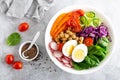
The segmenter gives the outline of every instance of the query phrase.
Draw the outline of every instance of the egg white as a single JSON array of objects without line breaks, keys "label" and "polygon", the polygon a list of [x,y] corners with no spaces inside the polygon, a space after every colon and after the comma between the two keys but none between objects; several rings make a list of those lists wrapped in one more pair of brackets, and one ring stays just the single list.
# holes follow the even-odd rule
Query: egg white
[{"label": "egg white", "polygon": [[77,41],[75,40],[70,40],[64,44],[62,50],[63,54],[68,57],[70,57],[69,53],[66,51],[66,48],[70,46],[71,45],[73,45],[75,47],[77,45]]},{"label": "egg white", "polygon": [[[81,44],[77,45],[74,49],[72,53],[72,57],[73,61],[78,62],[82,62],[87,55],[88,51],[87,46],[84,44]],[[79,49],[83,50],[84,54],[82,57],[82,59],[78,60],[74,58],[74,55],[77,50],[79,50]]]}]

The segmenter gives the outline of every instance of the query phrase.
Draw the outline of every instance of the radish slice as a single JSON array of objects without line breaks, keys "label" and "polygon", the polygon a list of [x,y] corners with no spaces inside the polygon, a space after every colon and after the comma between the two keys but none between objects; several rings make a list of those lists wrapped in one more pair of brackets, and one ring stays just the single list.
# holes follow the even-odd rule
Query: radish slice
[{"label": "radish slice", "polygon": [[62,58],[62,61],[64,64],[68,64],[70,62],[64,58]]},{"label": "radish slice", "polygon": [[64,64],[65,66],[70,68],[73,67],[69,64]]},{"label": "radish slice", "polygon": [[58,58],[62,57],[63,53],[62,55],[62,52],[58,51],[54,51],[53,54],[56,58]]},{"label": "radish slice", "polygon": [[61,57],[57,57],[56,59],[61,62],[62,62],[62,61]]},{"label": "radish slice", "polygon": [[68,60],[66,61],[71,61],[71,58],[64,56],[64,59]]},{"label": "radish slice", "polygon": [[50,49],[53,51],[54,51],[58,49],[57,45],[58,44],[53,41],[52,40],[49,44]]}]

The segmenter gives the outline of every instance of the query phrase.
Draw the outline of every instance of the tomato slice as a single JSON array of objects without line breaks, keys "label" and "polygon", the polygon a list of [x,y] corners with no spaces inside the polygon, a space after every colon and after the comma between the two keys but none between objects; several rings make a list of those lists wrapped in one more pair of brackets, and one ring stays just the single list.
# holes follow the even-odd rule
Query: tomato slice
[{"label": "tomato slice", "polygon": [[24,22],[20,24],[18,28],[18,29],[20,32],[24,32],[24,31],[28,30],[29,26],[30,25],[26,22]]},{"label": "tomato slice", "polygon": [[84,11],[81,9],[74,11],[79,14],[81,16],[85,15],[84,14]]},{"label": "tomato slice", "polygon": [[5,60],[7,64],[12,64],[14,61],[14,56],[12,54],[8,54],[7,56],[6,54]]},{"label": "tomato slice", "polygon": [[92,46],[93,44],[93,39],[89,37],[84,39],[84,44],[87,46]]},{"label": "tomato slice", "polygon": [[62,51],[62,48],[64,44],[63,43],[59,43],[61,44],[58,44],[58,51]]}]

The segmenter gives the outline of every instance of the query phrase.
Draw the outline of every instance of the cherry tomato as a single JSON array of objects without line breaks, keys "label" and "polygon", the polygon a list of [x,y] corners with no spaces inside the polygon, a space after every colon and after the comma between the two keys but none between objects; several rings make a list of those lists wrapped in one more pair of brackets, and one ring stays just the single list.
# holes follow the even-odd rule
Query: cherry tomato
[{"label": "cherry tomato", "polygon": [[23,65],[23,63],[19,61],[16,61],[15,63],[14,61],[13,68],[18,70],[21,69],[22,69]]},{"label": "cherry tomato", "polygon": [[29,26],[29,24],[25,22],[23,23],[21,23],[18,28],[18,29],[20,32],[24,32],[24,31],[28,30]]},{"label": "cherry tomato", "polygon": [[12,64],[14,61],[14,56],[12,54],[8,54],[7,56],[6,54],[5,60],[7,64]]},{"label": "cherry tomato", "polygon": [[87,46],[89,46],[93,45],[93,39],[91,38],[85,38],[84,40],[84,44]]},{"label": "cherry tomato", "polygon": [[79,14],[81,16],[82,16],[84,15],[84,11],[80,9],[75,11],[75,12]]},{"label": "cherry tomato", "polygon": [[61,44],[58,44],[58,51],[62,51],[62,48],[64,44],[63,43],[59,43]]}]

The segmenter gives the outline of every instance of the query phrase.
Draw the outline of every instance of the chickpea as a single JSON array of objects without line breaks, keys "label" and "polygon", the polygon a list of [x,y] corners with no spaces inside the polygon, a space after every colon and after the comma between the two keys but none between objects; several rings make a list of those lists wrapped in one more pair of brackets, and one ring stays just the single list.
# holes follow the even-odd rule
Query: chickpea
[{"label": "chickpea", "polygon": [[72,37],[69,37],[69,40],[72,40]]},{"label": "chickpea", "polygon": [[79,40],[81,45],[83,43],[84,37],[80,37]]},{"label": "chickpea", "polygon": [[62,38],[63,41],[66,41],[68,39],[66,38]]},{"label": "chickpea", "polygon": [[70,31],[68,34],[72,36],[73,34],[74,33]]},{"label": "chickpea", "polygon": [[66,32],[65,34],[65,38],[69,38],[69,36]]},{"label": "chickpea", "polygon": [[59,40],[59,38],[55,38],[55,41],[58,42]]},{"label": "chickpea", "polygon": [[78,41],[79,39],[80,38],[76,37],[75,40]]},{"label": "chickpea", "polygon": [[76,39],[76,35],[74,33],[72,36],[73,39]]},{"label": "chickpea", "polygon": [[60,44],[60,42],[57,42],[57,44]]},{"label": "chickpea", "polygon": [[60,37],[64,38],[62,37],[64,37],[64,33],[62,31],[60,34]]},{"label": "chickpea", "polygon": [[67,32],[69,35],[70,31],[71,30],[66,30],[66,34]]}]

